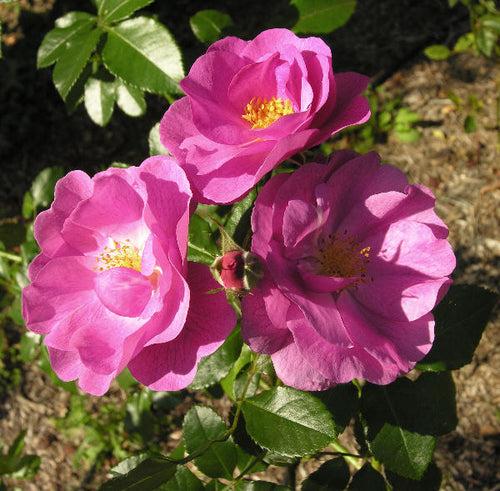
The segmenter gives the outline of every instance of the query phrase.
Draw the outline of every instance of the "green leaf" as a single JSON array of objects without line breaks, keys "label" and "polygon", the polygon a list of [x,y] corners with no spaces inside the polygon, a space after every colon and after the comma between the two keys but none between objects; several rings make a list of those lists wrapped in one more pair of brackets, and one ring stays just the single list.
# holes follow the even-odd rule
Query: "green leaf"
[{"label": "green leaf", "polygon": [[212,355],[202,358],[198,366],[196,375],[189,388],[193,390],[198,390],[206,388],[217,383],[229,373],[233,364],[239,357],[243,344],[240,333],[239,326],[231,333],[222,345]]},{"label": "green leaf", "polygon": [[122,461],[112,468],[110,472],[113,476],[117,476],[124,475],[138,466],[142,462],[151,456],[147,453],[143,453],[138,455],[130,457]]},{"label": "green leaf", "polygon": [[462,52],[470,49],[474,46],[475,38],[473,32],[469,32],[459,37],[457,41],[454,46],[453,51],[456,52]]},{"label": "green leaf", "polygon": [[212,231],[208,222],[195,213],[191,218],[189,226],[188,261],[191,261],[211,265],[215,259],[219,254],[219,252],[212,235]]},{"label": "green leaf", "polygon": [[48,167],[40,172],[32,183],[31,189],[31,193],[33,201],[33,208],[35,209],[41,207],[45,208],[49,206],[53,200],[54,194],[55,183],[65,174],[61,167]]},{"label": "green leaf", "polygon": [[489,15],[482,16],[479,21],[485,29],[486,28],[490,29],[499,33],[500,33],[500,15],[499,15],[487,14]]},{"label": "green leaf", "polygon": [[183,466],[179,466],[174,476],[170,481],[163,485],[158,488],[158,491],[202,491],[204,488],[203,484],[187,467]]},{"label": "green leaf", "polygon": [[149,152],[151,156],[158,155],[163,155],[167,153],[166,149],[161,142],[160,135],[160,123],[158,123],[152,127],[149,133],[148,141],[149,147]]},{"label": "green leaf", "polygon": [[245,400],[242,407],[247,425],[247,430],[251,437],[262,447],[286,456],[301,456],[311,454],[327,446],[337,435],[333,421],[324,404],[310,394],[287,387],[277,387]]},{"label": "green leaf", "polygon": [[190,26],[195,36],[203,43],[209,44],[214,42],[220,38],[222,33],[223,29],[233,24],[231,17],[227,14],[214,9],[200,10],[190,18]]},{"label": "green leaf", "polygon": [[94,78],[90,78],[85,85],[85,107],[88,114],[94,123],[100,126],[106,126],[111,118],[114,110],[116,95],[115,86],[114,82],[108,82]]},{"label": "green leaf", "polygon": [[104,63],[109,71],[129,84],[154,93],[162,95],[179,92],[178,83],[184,76],[181,54],[172,35],[163,25],[153,19],[145,17],[138,17],[123,22],[108,29],[108,37],[102,53]]},{"label": "green leaf", "polygon": [[22,430],[17,436],[14,441],[9,448],[7,456],[7,460],[19,460],[24,450],[25,444],[24,440],[26,435],[26,430]]},{"label": "green leaf", "polygon": [[97,45],[102,33],[99,28],[89,32],[82,32],[75,36],[69,46],[60,57],[53,71],[53,79],[55,86],[62,98],[66,101],[68,95],[84,69]]},{"label": "green leaf", "polygon": [[29,191],[24,194],[23,198],[22,209],[22,213],[24,220],[28,220],[33,217],[34,211],[35,213],[34,207],[33,198],[30,192]]},{"label": "green leaf", "polygon": [[[254,188],[244,199],[234,204],[231,209],[226,219],[224,226],[225,231],[233,238],[242,219],[250,210],[256,198],[256,191]],[[247,231],[250,227],[245,227]]]},{"label": "green leaf", "polygon": [[476,118],[473,116],[469,114],[470,115],[467,115],[464,121],[464,129],[466,133],[472,133],[476,131],[477,129],[477,125]]},{"label": "green leaf", "polygon": [[346,461],[342,458],[335,458],[324,463],[313,473],[309,475],[302,485],[302,491],[343,491],[346,487],[350,478],[350,473]]},{"label": "green leaf", "polygon": [[298,21],[294,27],[294,31],[300,33],[328,33],[337,29],[344,25],[350,18],[354,12],[356,7],[356,0],[292,0],[291,4],[296,6],[299,12],[299,17]]},{"label": "green leaf", "polygon": [[403,428],[410,431],[437,436],[446,434],[454,430],[457,424],[457,418],[455,400],[455,387],[450,372],[435,373],[430,372],[422,374],[415,382],[403,377],[386,386],[367,384],[363,387],[361,402],[363,414],[367,422],[369,430],[369,438],[372,440],[386,422]]},{"label": "green leaf", "polygon": [[403,124],[410,125],[419,121],[420,117],[417,113],[405,107],[399,109],[395,117],[395,124]]},{"label": "green leaf", "polygon": [[116,477],[104,483],[99,489],[102,491],[142,491],[157,490],[159,486],[165,483],[175,475],[177,465],[159,457],[147,457],[142,460],[139,458],[139,462],[137,466],[129,470],[124,474]]},{"label": "green leaf", "polygon": [[[37,68],[43,68],[49,66],[57,61],[65,52],[70,44],[81,35],[90,31],[95,23],[95,18],[87,13],[87,17],[81,17],[65,27],[58,27],[50,31],[44,38],[38,50],[37,57]],[[76,12],[71,12],[71,14],[76,14]],[[66,25],[65,21],[62,25]]]},{"label": "green leaf", "polygon": [[100,0],[98,14],[106,23],[113,23],[128,18],[136,11],[145,7],[153,2],[155,0]]},{"label": "green leaf", "polygon": [[424,49],[424,53],[429,59],[438,61],[447,59],[452,53],[448,47],[444,45],[432,45]]},{"label": "green leaf", "polygon": [[405,143],[413,143],[417,141],[421,138],[421,135],[419,131],[415,129],[411,129],[399,130],[396,127],[395,132],[396,137],[402,142]]},{"label": "green leaf", "polygon": [[[367,463],[358,471],[354,475],[348,488],[348,491],[386,491],[386,485],[383,476],[378,472],[368,463]],[[405,488],[395,488],[395,491],[399,489],[407,489]]]},{"label": "green leaf", "polygon": [[55,26],[58,28],[67,28],[80,21],[90,20],[95,23],[96,17],[86,12],[82,11],[71,11],[66,14],[58,18],[55,22]]},{"label": "green leaf", "polygon": [[447,295],[437,307],[434,312],[435,320],[435,339],[431,350],[423,360],[419,363],[418,368],[425,370],[452,370],[460,368],[472,361],[473,354],[480,340],[498,298],[496,294],[480,287],[469,285],[459,285],[451,287]]},{"label": "green leaf", "polygon": [[487,57],[491,57],[493,53],[494,48],[497,43],[498,35],[495,31],[483,27],[476,32],[475,38],[477,47],[481,53]]},{"label": "green leaf", "polygon": [[[260,454],[263,450],[255,444],[251,438],[246,433],[246,438],[248,442],[251,442],[257,454],[251,454],[242,448],[240,441],[236,441],[235,432],[232,436],[237,445],[238,461],[237,466],[239,471],[242,471],[248,467],[246,466],[252,465],[248,473],[254,473],[264,471],[267,469],[268,465],[261,460],[256,462],[255,460],[255,456]],[[244,430],[244,421],[241,426],[238,421],[238,426]],[[240,415],[240,421],[245,418],[241,415]]]},{"label": "green leaf", "polygon": [[82,72],[67,95],[65,102],[66,107],[69,114],[73,113],[76,109],[84,100],[84,96],[85,86],[88,80],[92,74],[92,64],[88,63],[84,68]]},{"label": "green leaf", "polygon": [[392,486],[394,491],[439,491],[441,488],[441,483],[442,477],[441,472],[437,466],[433,463],[431,463],[423,476],[419,481],[405,478],[386,469],[386,475],[389,482]]},{"label": "green leaf", "polygon": [[35,476],[41,464],[41,460],[39,456],[35,455],[26,455],[21,458],[16,464],[15,471],[10,475],[14,478],[19,479],[29,479]]},{"label": "green leaf", "polygon": [[436,442],[435,438],[432,436],[409,432],[393,425],[386,423],[378,433],[371,446],[371,450],[376,458],[385,465],[386,468],[395,472],[405,477],[418,480],[422,477],[430,462],[431,462]]},{"label": "green leaf", "polygon": [[140,89],[129,85],[118,79],[116,79],[116,86],[117,104],[124,113],[132,117],[142,116],[146,110],[146,103],[143,91]]},{"label": "green leaf", "polygon": [[201,456],[195,459],[196,466],[209,477],[224,477],[228,479],[232,478],[233,471],[237,464],[237,453],[235,445],[230,441],[220,441],[209,445],[210,442],[223,439],[227,432],[227,427],[221,418],[211,408],[199,406],[195,406],[185,415],[183,426],[183,432],[186,448],[189,453],[197,452],[206,449]]},{"label": "green leaf", "polygon": [[333,418],[337,433],[341,434],[357,411],[359,403],[357,387],[350,383],[348,384],[341,384],[325,391],[317,392],[311,392],[311,394],[320,399],[326,406]]}]

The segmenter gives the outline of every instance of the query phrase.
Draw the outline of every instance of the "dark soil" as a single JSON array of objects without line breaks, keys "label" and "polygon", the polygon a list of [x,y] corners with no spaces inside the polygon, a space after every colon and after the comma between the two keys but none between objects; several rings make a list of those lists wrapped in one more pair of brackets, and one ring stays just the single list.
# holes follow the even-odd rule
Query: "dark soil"
[{"label": "dark soil", "polygon": [[[410,180],[428,185],[438,196],[438,211],[450,227],[450,237],[459,258],[455,281],[475,283],[497,290],[500,259],[499,223],[500,173],[498,154],[498,95],[500,72],[498,65],[479,57],[463,55],[444,62],[429,62],[420,55],[423,47],[438,42],[451,42],[468,29],[467,14],[461,8],[448,9],[446,0],[359,0],[356,13],[347,25],[330,36],[336,71],[354,70],[369,74],[377,84],[383,84],[388,97],[401,97],[423,120],[421,141],[404,145],[391,136],[376,148],[385,161],[397,165],[410,175]],[[39,170],[51,165],[61,165],[67,170],[78,168],[94,173],[114,162],[140,163],[148,154],[147,137],[150,129],[161,117],[167,106],[166,102],[155,96],[149,97],[147,115],[136,120],[117,112],[104,130],[93,124],[81,108],[69,116],[53,86],[49,69],[37,71],[35,64],[37,47],[57,17],[70,10],[89,10],[90,2],[82,0],[36,1],[23,0],[20,16],[4,6],[0,6],[0,19],[6,20],[4,58],[0,63],[0,218],[19,215],[22,196]],[[500,353],[499,322],[490,324],[471,364],[454,373],[460,422],[456,431],[440,440],[436,458],[444,475],[443,490],[498,490],[500,462],[500,427],[497,410],[500,403]],[[79,442],[66,439],[54,427],[52,421],[67,411],[68,395],[52,386],[43,373],[33,364],[26,367],[20,390],[12,394],[2,405],[4,417],[0,421],[0,438],[10,443],[20,428],[27,428],[27,449],[43,456],[42,468],[34,483],[17,483],[21,489],[43,490],[95,489],[104,476],[103,470],[88,481],[88,469],[72,468],[72,456]],[[182,48],[187,66],[205,49],[189,31],[188,17],[202,8],[218,8],[232,14],[238,36],[250,37],[265,27],[293,25],[296,13],[287,0],[265,1],[261,0],[223,1],[158,0],[149,10],[173,31]],[[452,92],[465,100],[474,93],[484,105],[477,115],[478,131],[467,135],[462,129],[466,111],[457,109],[449,97]],[[112,395],[118,403],[123,396],[116,388]],[[179,440],[178,430],[169,436],[170,441]],[[348,145],[347,138],[336,143],[339,147]],[[299,480],[305,471],[299,467]]]}]

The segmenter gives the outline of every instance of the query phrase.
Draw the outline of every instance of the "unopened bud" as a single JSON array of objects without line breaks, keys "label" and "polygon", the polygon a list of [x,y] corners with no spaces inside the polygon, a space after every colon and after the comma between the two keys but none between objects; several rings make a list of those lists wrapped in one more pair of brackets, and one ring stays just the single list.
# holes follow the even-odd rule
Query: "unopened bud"
[{"label": "unopened bud", "polygon": [[223,256],[218,257],[214,262],[211,267],[212,272],[215,278],[224,288],[237,291],[247,291],[251,290],[262,276],[262,270],[258,257],[250,252],[238,250],[227,251]]}]

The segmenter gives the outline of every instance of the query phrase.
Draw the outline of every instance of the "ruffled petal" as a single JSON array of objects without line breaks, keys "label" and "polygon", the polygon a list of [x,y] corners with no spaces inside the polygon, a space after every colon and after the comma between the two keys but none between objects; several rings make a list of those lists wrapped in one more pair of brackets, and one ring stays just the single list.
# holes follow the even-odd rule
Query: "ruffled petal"
[{"label": "ruffled petal", "polygon": [[191,305],[184,328],[178,337],[167,343],[150,345],[142,350],[130,363],[129,367],[133,375],[140,381],[153,390],[179,390],[187,386],[193,379],[196,372],[196,367],[201,357],[206,356],[214,352],[224,341],[236,324],[236,317],[234,312],[226,301],[224,292],[213,294],[209,292],[217,286],[207,267],[193,263],[189,267],[188,279],[191,289]]}]

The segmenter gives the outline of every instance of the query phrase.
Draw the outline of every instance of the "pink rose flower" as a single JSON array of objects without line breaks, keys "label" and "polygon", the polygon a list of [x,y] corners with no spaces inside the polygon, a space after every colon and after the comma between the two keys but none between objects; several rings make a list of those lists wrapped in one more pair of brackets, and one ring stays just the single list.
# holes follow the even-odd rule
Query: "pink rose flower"
[{"label": "pink rose flower", "polygon": [[160,124],[161,140],[184,168],[192,185],[197,200],[204,203],[225,203],[237,201],[267,173],[293,154],[319,144],[343,128],[368,121],[370,114],[368,102],[361,94],[367,86],[368,78],[353,72],[333,74],[330,48],[319,37],[300,38],[287,29],[269,29],[249,42],[235,37],[228,37],[213,44],[204,55],[197,59],[181,86],[186,95],[169,108]]},{"label": "pink rose flower", "polygon": [[40,214],[35,221],[34,233],[42,251],[29,267],[30,285],[23,290],[23,315],[29,330],[43,335],[54,371],[64,381],[77,380],[82,391],[101,396],[107,391],[112,380],[127,366],[138,380],[154,390],[177,390],[188,385],[193,378],[200,358],[213,352],[220,346],[235,324],[235,316],[222,294],[208,295],[207,291],[217,287],[207,268],[186,262],[189,210],[192,193],[183,170],[170,157],[154,157],[146,160],[139,168],[111,169],[91,177],[80,171],[71,172],[57,183],[54,201],[50,209]]},{"label": "pink rose flower", "polygon": [[422,186],[408,184],[402,172],[389,165],[381,165],[377,154],[358,155],[349,151],[335,153],[327,165],[315,163],[306,164],[293,174],[280,174],[270,180],[258,196],[252,218],[253,239],[252,251],[260,256],[267,270],[264,280],[243,300],[243,335],[253,350],[271,355],[278,376],[287,384],[303,390],[320,390],[358,378],[378,384],[388,384],[401,374],[408,372],[430,350],[433,340],[434,321],[431,311],[444,295],[451,284],[449,277],[455,266],[455,258],[447,239],[448,229],[434,212],[435,199],[430,190]]}]

